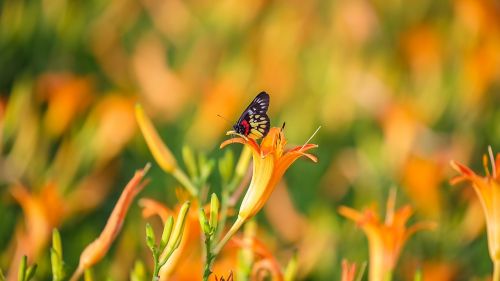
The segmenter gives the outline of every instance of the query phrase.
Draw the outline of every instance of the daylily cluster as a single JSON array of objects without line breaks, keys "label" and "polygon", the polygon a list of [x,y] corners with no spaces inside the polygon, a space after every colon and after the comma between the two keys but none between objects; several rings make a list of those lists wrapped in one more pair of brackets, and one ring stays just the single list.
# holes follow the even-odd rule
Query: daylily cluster
[{"label": "daylily cluster", "polygon": [[[224,228],[224,224],[228,211],[229,204],[234,204],[234,198],[228,198],[227,190],[223,190],[223,198],[220,213],[212,205],[210,209],[210,220],[205,216],[206,210],[198,211],[198,217],[201,227],[197,227],[198,231],[204,233],[206,246],[206,264],[204,278],[208,278],[211,273],[212,263],[225,245],[235,234],[245,222],[251,218],[262,208],[290,165],[303,155],[315,162],[317,161],[317,157],[305,152],[318,146],[306,143],[285,152],[286,140],[282,128],[271,128],[267,136],[263,138],[260,145],[254,140],[241,137],[228,139],[221,144],[221,148],[233,143],[240,143],[246,145],[235,169],[235,178],[241,180],[247,169],[250,154],[253,160],[253,170],[250,184],[241,204],[236,221],[221,240],[218,236]],[[152,123],[144,112],[141,106],[136,105],[136,118],[149,148],[155,159],[164,171],[174,176],[186,189],[189,193],[193,204],[201,207],[200,187],[181,170],[171,152],[161,140]],[[225,157],[219,166],[224,182],[230,186],[229,191],[234,191],[233,197],[238,195],[239,190],[234,190],[235,182],[230,180],[231,171],[227,169],[225,162],[232,162]],[[149,207],[144,211],[150,213],[154,209],[158,210],[165,209],[160,204],[142,200],[143,204]],[[196,168],[189,157],[185,157],[186,166],[192,170],[202,171],[204,167]],[[171,261],[176,261],[183,250],[179,250],[173,257]],[[167,268],[171,271],[177,266],[170,264]],[[196,217],[194,210],[188,217]],[[162,216],[166,216],[160,211],[155,211]],[[181,249],[185,248],[181,244]],[[220,220],[219,224],[216,219]]]}]

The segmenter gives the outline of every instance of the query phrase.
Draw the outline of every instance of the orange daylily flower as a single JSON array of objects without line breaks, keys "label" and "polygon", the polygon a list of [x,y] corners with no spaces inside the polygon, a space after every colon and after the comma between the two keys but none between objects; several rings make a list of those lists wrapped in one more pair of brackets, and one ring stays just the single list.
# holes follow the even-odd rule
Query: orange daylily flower
[{"label": "orange daylily flower", "polygon": [[451,180],[452,185],[463,181],[469,181],[476,193],[482,206],[484,215],[486,219],[487,231],[489,254],[491,259],[494,264],[494,275],[493,280],[496,281],[500,280],[500,210],[499,206],[500,200],[500,152],[496,156],[495,160],[492,152],[490,148],[490,160],[492,163],[492,172],[491,174],[488,168],[488,159],[486,155],[483,156],[483,161],[487,175],[484,177],[479,176],[467,167],[457,162],[453,161],[450,163],[453,168],[461,174]]},{"label": "orange daylily flower", "polygon": [[348,207],[342,206],[338,209],[340,214],[356,222],[363,230],[368,238],[370,255],[369,268],[369,281],[377,281],[390,280],[391,276],[403,247],[408,238],[413,234],[418,231],[426,229],[433,229],[436,225],[431,222],[423,222],[417,223],[407,228],[406,223],[413,213],[412,209],[408,204],[395,211],[395,192],[392,192],[387,203],[387,211],[385,221],[381,221],[377,214],[372,210],[368,210],[361,212]]},{"label": "orange daylily flower", "polygon": [[145,186],[147,182],[141,182],[149,168],[149,163],[145,168],[136,172],[133,178],[129,181],[117,202],[103,230],[98,238],[91,243],[85,248],[80,256],[80,261],[77,269],[74,273],[70,280],[73,281],[77,281],[83,272],[101,260],[105,256],[111,245],[120,231],[129,207],[132,201],[135,197]]},{"label": "orange daylily flower", "polygon": [[27,190],[25,186],[17,185],[13,186],[10,190],[11,195],[19,204],[23,208],[25,228],[19,227],[16,231],[16,244],[11,266],[12,270],[8,272],[8,280],[14,280],[18,275],[17,269],[22,256],[26,255],[31,259],[36,260],[47,244],[50,238],[52,229],[60,224],[67,214],[67,206],[58,191],[56,185],[52,183],[48,183],[42,187],[39,193],[36,194]]},{"label": "orange daylily flower", "polygon": [[270,129],[268,135],[264,137],[260,145],[253,139],[247,139],[240,137],[236,138],[232,138],[223,142],[220,147],[222,148],[233,143],[240,143],[245,145],[252,150],[253,162],[253,173],[251,182],[241,204],[237,219],[226,236],[218,246],[216,252],[220,251],[220,249],[239,228],[247,220],[252,217],[262,208],[290,165],[303,155],[308,158],[317,163],[317,158],[313,155],[305,152],[311,149],[318,147],[316,144],[305,144],[302,146],[298,146],[288,151],[284,151],[286,140],[282,128],[275,127]]}]

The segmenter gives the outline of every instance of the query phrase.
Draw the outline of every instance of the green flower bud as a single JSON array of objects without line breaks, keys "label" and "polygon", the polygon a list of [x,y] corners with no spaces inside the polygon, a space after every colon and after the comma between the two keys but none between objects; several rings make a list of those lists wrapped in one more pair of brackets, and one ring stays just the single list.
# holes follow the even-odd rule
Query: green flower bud
[{"label": "green flower bud", "polygon": [[167,220],[165,222],[163,231],[160,243],[160,252],[162,252],[165,248],[168,243],[172,230],[174,222],[174,220],[172,216],[169,216]]},{"label": "green flower bud", "polygon": [[187,216],[188,211],[190,207],[190,203],[191,202],[187,201],[182,206],[180,210],[172,233],[166,248],[165,250],[166,250],[167,255],[170,255],[179,245],[181,241],[183,233],[185,223]]},{"label": "green flower bud", "polygon": [[146,242],[148,247],[153,251],[154,251],[155,245],[155,235],[152,227],[148,222],[146,225]]},{"label": "green flower bud", "polygon": [[217,228],[218,224],[218,213],[220,205],[219,199],[215,193],[214,192],[211,196],[210,215],[209,223],[214,232]]},{"label": "green flower bud", "polygon": [[27,260],[27,256],[23,256],[23,257],[19,266],[18,275],[18,281],[25,281],[26,276]]},{"label": "green flower bud", "polygon": [[37,264],[34,264],[28,268],[26,274],[26,279],[24,280],[28,281],[31,280],[34,276],[36,272],[37,266]]},{"label": "green flower bud", "polygon": [[212,234],[212,230],[209,224],[208,220],[204,211],[203,208],[200,208],[199,211],[199,218],[200,226],[205,235],[209,236]]}]

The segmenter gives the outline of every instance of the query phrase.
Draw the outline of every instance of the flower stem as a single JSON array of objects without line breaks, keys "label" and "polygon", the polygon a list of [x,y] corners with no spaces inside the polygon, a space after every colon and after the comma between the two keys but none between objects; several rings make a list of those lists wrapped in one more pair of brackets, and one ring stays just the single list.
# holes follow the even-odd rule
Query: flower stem
[{"label": "flower stem", "polygon": [[228,232],[226,234],[222,240],[217,244],[213,252],[214,255],[217,255],[229,240],[239,229],[243,224],[245,221],[246,220],[239,216],[235,222]]},{"label": "flower stem", "polygon": [[493,277],[492,281],[500,281],[500,261],[493,261],[494,265],[494,270]]},{"label": "flower stem", "polygon": [[198,195],[198,191],[194,185],[191,181],[186,175],[183,171],[178,168],[176,168],[172,173],[172,174],[187,190],[193,197],[196,197]]},{"label": "flower stem", "polygon": [[208,281],[210,276],[212,272],[211,268],[214,260],[215,260],[216,255],[212,254],[212,245],[211,240],[213,236],[206,236],[205,239],[206,260],[204,268],[203,277],[203,281]]}]

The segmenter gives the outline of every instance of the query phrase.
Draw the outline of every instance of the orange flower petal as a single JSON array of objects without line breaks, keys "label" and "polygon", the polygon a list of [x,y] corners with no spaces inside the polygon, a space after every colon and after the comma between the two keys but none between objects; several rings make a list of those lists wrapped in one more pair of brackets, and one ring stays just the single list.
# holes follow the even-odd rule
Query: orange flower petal
[{"label": "orange flower petal", "polygon": [[132,201],[135,197],[143,188],[148,182],[141,182],[148,168],[148,167],[136,172],[134,176],[126,186],[116,204],[104,228],[99,237],[87,246],[81,254],[78,268],[70,280],[78,280],[79,276],[83,273],[83,271],[89,268],[98,262],[104,257],[112,243],[120,231],[128,209]]}]

